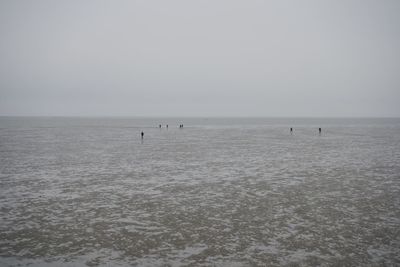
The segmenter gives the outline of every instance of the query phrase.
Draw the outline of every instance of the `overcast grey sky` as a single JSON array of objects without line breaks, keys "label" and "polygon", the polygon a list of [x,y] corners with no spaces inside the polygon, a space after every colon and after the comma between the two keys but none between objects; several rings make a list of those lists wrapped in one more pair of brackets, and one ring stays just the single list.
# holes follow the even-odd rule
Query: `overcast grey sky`
[{"label": "overcast grey sky", "polygon": [[400,116],[400,1],[340,0],[269,1],[245,0],[239,1],[223,0],[168,0],[114,1],[86,0],[44,1],[0,0],[0,115],[129,116],[369,116]]}]

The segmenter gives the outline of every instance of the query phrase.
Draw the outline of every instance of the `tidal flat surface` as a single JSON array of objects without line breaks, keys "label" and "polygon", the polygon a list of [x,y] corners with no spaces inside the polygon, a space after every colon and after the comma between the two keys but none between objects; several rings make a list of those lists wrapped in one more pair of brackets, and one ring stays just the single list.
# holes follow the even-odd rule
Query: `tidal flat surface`
[{"label": "tidal flat surface", "polygon": [[[0,119],[0,266],[333,266],[400,266],[400,119],[251,119],[103,118],[4,118]],[[143,130],[145,135],[142,141],[139,134]],[[322,127],[322,134],[318,135],[318,127]],[[290,134],[289,127],[294,127],[294,133]],[[182,122],[185,128],[178,129]]]}]

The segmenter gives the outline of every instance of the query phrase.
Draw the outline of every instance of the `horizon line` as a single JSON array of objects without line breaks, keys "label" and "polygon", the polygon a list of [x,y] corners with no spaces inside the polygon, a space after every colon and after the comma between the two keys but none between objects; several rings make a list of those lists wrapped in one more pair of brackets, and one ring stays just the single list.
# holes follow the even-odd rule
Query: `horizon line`
[{"label": "horizon line", "polygon": [[18,118],[198,118],[202,119],[207,118],[224,118],[229,119],[240,118],[259,119],[257,118],[286,119],[322,119],[320,118],[329,119],[400,119],[400,116],[280,116],[248,115],[242,116],[220,115],[201,115],[187,116],[167,115],[169,116],[161,115],[0,115],[0,118],[14,117]]}]

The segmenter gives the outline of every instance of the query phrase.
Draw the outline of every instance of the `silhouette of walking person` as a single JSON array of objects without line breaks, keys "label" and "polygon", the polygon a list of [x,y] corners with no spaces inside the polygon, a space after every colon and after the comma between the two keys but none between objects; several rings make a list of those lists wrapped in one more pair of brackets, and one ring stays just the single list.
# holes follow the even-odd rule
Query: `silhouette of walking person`
[{"label": "silhouette of walking person", "polygon": [[290,128],[290,132],[292,135],[293,131],[293,128]]},{"label": "silhouette of walking person", "polygon": [[321,134],[322,130],[323,129],[319,128],[319,134]]},{"label": "silhouette of walking person", "polygon": [[144,137],[144,132],[142,130],[141,135],[142,140]]}]

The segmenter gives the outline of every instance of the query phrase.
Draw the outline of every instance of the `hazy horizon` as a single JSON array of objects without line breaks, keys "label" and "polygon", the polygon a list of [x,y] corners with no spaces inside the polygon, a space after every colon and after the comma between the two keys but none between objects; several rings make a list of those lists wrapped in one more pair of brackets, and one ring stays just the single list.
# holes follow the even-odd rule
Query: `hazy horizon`
[{"label": "hazy horizon", "polygon": [[153,119],[164,118],[168,119],[169,118],[173,119],[178,118],[178,119],[182,118],[207,119],[225,119],[223,118],[232,119],[244,119],[248,118],[255,119],[400,119],[400,116],[365,116],[351,117],[353,116],[223,116],[217,115],[201,116],[194,115],[196,116],[174,116],[152,115],[0,115],[0,117],[7,118],[70,118],[148,118]]},{"label": "hazy horizon", "polygon": [[269,117],[400,118],[400,50],[400,2],[396,1],[269,1],[142,1],[65,1],[55,2],[47,0],[31,1],[6,1],[0,1],[0,58],[0,116],[121,117]]}]

